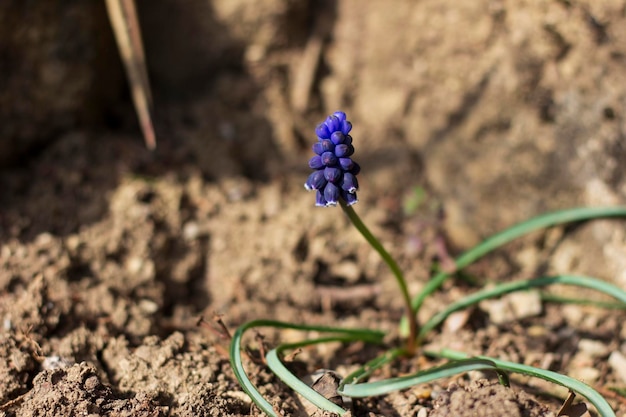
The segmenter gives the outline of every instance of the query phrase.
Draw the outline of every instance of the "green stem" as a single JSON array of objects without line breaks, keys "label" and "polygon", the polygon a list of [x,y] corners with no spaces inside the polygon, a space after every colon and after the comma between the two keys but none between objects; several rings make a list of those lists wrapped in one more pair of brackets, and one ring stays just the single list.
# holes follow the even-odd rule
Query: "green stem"
[{"label": "green stem", "polygon": [[406,281],[402,272],[396,262],[384,248],[378,239],[371,233],[351,206],[349,206],[341,199],[340,204],[344,212],[356,228],[373,248],[377,251],[392,272],[400,289],[406,309],[406,316],[409,326],[409,330],[406,349],[408,355],[414,355],[416,347],[417,325],[416,315],[411,305],[411,299]]}]

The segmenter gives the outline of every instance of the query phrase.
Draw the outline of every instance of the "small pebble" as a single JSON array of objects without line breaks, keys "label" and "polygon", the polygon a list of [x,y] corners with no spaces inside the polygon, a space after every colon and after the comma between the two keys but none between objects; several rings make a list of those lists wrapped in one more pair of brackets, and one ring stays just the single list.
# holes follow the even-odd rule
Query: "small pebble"
[{"label": "small pebble", "polygon": [[603,343],[599,341],[595,340],[587,339],[581,339],[578,344],[578,350],[585,353],[590,356],[594,358],[603,357],[609,354],[609,350],[607,346]]},{"label": "small pebble", "polygon": [[68,236],[65,241],[66,246],[71,252],[75,252],[79,247],[81,245],[81,241],[80,236],[79,236],[75,234]]},{"label": "small pebble", "polygon": [[542,304],[540,295],[538,291],[529,291],[527,292],[518,292],[511,294],[507,297],[514,310],[516,320],[536,316],[542,313]]},{"label": "small pebble", "polygon": [[149,299],[141,299],[138,304],[140,309],[140,310],[149,315],[156,313],[158,311],[159,307],[157,303]]},{"label": "small pebble", "polygon": [[196,239],[199,235],[200,234],[200,230],[199,226],[197,222],[190,221],[186,223],[185,223],[183,227],[183,238],[187,241],[192,241]]},{"label": "small pebble", "polygon": [[359,267],[356,263],[349,261],[345,261],[331,266],[331,271],[332,275],[345,279],[349,283],[356,283],[361,275],[361,271]]},{"label": "small pebble", "polygon": [[138,273],[140,271],[143,266],[143,259],[139,257],[134,256],[130,258],[129,258],[126,264],[126,268],[129,273],[134,274]]},{"label": "small pebble", "polygon": [[451,314],[445,321],[443,325],[443,328],[446,333],[455,333],[462,329],[467,322],[470,316],[471,311],[466,309],[466,310],[459,311]]},{"label": "small pebble", "polygon": [[480,303],[480,308],[488,313],[492,322],[496,324],[503,324],[512,321],[516,321],[525,318],[537,316],[542,312],[542,302],[538,291],[527,291],[514,293],[507,295],[495,300],[486,300]]},{"label": "small pebble", "polygon": [[44,370],[53,370],[66,368],[72,365],[74,363],[71,361],[66,359],[59,356],[54,355],[45,357],[41,365]]},{"label": "small pebble", "polygon": [[572,369],[568,372],[569,376],[576,379],[584,382],[588,384],[592,384],[598,381],[600,375],[600,371],[595,368],[591,367],[581,367],[579,368],[577,367]]},{"label": "small pebble", "polygon": [[546,337],[548,333],[548,329],[543,325],[533,325],[527,328],[527,335],[530,337],[535,337],[537,338],[542,337]]},{"label": "small pebble", "polygon": [[50,244],[53,240],[53,236],[49,233],[45,232],[38,235],[35,240],[35,244],[38,246],[46,246]]},{"label": "small pebble", "polygon": [[613,351],[609,357],[608,362],[613,371],[620,380],[624,383],[626,383],[626,358],[621,352],[617,351]]}]

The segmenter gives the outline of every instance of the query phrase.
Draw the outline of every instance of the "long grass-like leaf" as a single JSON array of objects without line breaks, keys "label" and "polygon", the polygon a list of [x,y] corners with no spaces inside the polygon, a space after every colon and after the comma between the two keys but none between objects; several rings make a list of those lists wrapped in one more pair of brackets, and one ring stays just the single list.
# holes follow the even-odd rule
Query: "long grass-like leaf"
[{"label": "long grass-like leaf", "polygon": [[[266,356],[266,360],[269,368],[287,385],[320,409],[342,415],[346,413],[346,410],[335,404],[313,389],[294,375],[279,359],[279,354],[291,346],[282,345],[277,348],[269,351]],[[331,341],[345,341],[344,338],[325,338],[313,340],[306,344],[333,342]]]},{"label": "long grass-like leaf", "polygon": [[572,304],[592,306],[605,309],[622,310],[626,310],[626,304],[618,302],[614,302],[597,300],[583,299],[559,296],[560,295],[546,293],[542,292],[540,296],[543,301],[557,303],[568,304]]},{"label": "long grass-like leaf", "polygon": [[[562,224],[599,218],[620,217],[626,217],[626,207],[606,207],[588,208],[584,207],[563,210],[545,214],[535,217],[506,229],[488,238],[478,245],[463,254],[455,260],[455,270],[463,269],[480,258],[503,245],[515,239],[537,230]],[[412,301],[412,308],[416,315],[425,299],[442,285],[454,272],[441,271],[432,278]],[[401,334],[405,336],[409,333],[407,322],[403,318],[400,328]]]},{"label": "long grass-like leaf", "polygon": [[563,284],[589,288],[606,294],[620,301],[626,309],[626,291],[616,286],[594,278],[580,276],[564,275],[557,275],[559,276],[545,277],[529,280],[523,280],[501,284],[491,288],[479,291],[453,303],[448,306],[442,311],[435,315],[422,326],[418,335],[418,340],[422,340],[428,332],[443,322],[452,313],[478,303],[482,300],[499,296],[516,291],[521,291],[536,287],[540,287],[555,284]]},{"label": "long grass-like leaf", "polygon": [[392,349],[377,357],[369,361],[364,365],[360,367],[344,378],[343,384],[355,384],[367,377],[373,372],[388,363],[396,359],[404,354],[406,350],[399,348]]},{"label": "long grass-like leaf", "polygon": [[508,385],[508,379],[502,370],[498,368],[494,362],[488,359],[480,358],[468,358],[451,362],[444,365],[420,371],[410,375],[372,382],[367,383],[339,385],[338,394],[356,398],[383,395],[395,391],[405,389],[420,384],[443,378],[449,377],[474,370],[492,370],[498,373],[501,379]]},{"label": "long grass-like leaf", "polygon": [[156,139],[152,117],[152,99],[150,86],[147,73],[145,55],[141,37],[139,23],[134,0],[106,0],[105,2],[122,61],[124,65],[129,83],[134,104],[147,147],[152,150],[156,148]]},{"label": "long grass-like leaf", "polygon": [[[249,329],[255,326],[256,322],[249,322],[239,327],[233,335],[230,346],[230,360],[232,369],[236,378],[239,382],[242,388],[259,408],[270,417],[276,417],[277,415],[272,406],[262,395],[248,377],[243,366],[241,355],[241,340],[244,332]],[[258,323],[259,327],[264,323]]]},{"label": "long grass-like leaf", "polygon": [[[477,356],[476,359],[484,359],[492,362],[499,368],[505,371],[518,373],[543,379],[550,382],[563,386],[587,398],[595,407],[602,417],[615,417],[615,413],[603,396],[586,384],[573,378],[551,371],[484,356]],[[424,352],[430,356],[455,360],[460,360],[469,357],[464,353],[448,349],[444,349],[436,352]]]},{"label": "long grass-like leaf", "polygon": [[347,329],[334,327],[310,325],[295,324],[272,320],[255,320],[240,326],[234,333],[231,341],[229,353],[231,365],[235,376],[242,388],[250,397],[255,404],[265,413],[271,417],[277,416],[272,406],[262,395],[250,380],[247,375],[244,368],[241,355],[241,343],[243,335],[247,330],[257,327],[270,327],[284,329],[291,329],[305,331],[315,331],[341,335],[347,340],[359,340],[371,343],[381,343],[384,336],[384,332],[366,329]]}]

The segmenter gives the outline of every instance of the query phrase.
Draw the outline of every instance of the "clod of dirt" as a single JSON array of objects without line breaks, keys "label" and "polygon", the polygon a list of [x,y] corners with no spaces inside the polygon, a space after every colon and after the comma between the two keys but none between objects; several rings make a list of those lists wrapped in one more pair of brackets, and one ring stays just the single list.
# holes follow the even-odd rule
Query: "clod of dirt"
[{"label": "clod of dirt", "polygon": [[[246,396],[232,390],[231,384],[227,381],[223,372],[213,371],[222,365],[214,352],[203,350],[195,352],[186,352],[185,338],[182,333],[176,332],[163,341],[155,336],[145,338],[142,345],[133,351],[129,349],[127,340],[122,337],[112,340],[103,352],[103,358],[115,384],[121,390],[127,393],[145,392],[149,397],[160,398],[162,404],[171,404],[170,415],[183,416],[212,416],[225,415],[234,411],[241,414],[249,414],[251,402]],[[183,395],[176,394],[183,391]],[[213,352],[213,358],[209,357]]]},{"label": "clod of dirt", "polygon": [[62,368],[41,372],[33,379],[33,389],[26,394],[21,401],[22,405],[15,414],[16,417],[47,416],[55,415],[62,416],[78,415],[89,416],[105,415],[126,416],[146,416],[154,417],[167,415],[167,407],[159,406],[154,399],[144,394],[139,394],[128,399],[116,399],[110,387],[103,384],[97,374],[96,368],[84,362],[66,368]]},{"label": "clod of dirt", "polygon": [[35,361],[32,356],[20,349],[15,339],[11,337],[3,337],[0,340],[0,382],[0,404],[3,404],[24,391],[24,382],[29,379],[29,373],[35,369]]},{"label": "clod of dirt", "polygon": [[529,395],[522,391],[518,391],[487,380],[483,379],[472,382],[465,388],[453,383],[435,402],[433,410],[428,417],[445,417],[450,416],[465,417],[499,417],[503,416],[514,417],[555,417],[554,413],[550,412],[547,407],[541,406]]}]

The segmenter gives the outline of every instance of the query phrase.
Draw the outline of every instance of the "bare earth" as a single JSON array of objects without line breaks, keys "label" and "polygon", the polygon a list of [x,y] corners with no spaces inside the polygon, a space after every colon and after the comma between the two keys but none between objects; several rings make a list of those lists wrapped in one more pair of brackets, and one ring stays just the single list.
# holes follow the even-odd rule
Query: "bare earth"
[{"label": "bare earth", "polygon": [[[5,83],[0,104],[12,103],[12,113],[1,113],[0,228],[0,416],[255,416],[261,414],[237,384],[228,362],[227,343],[213,317],[219,315],[231,331],[248,320],[263,318],[338,326],[369,327],[396,332],[403,305],[390,272],[338,208],[320,209],[303,189],[315,126],[328,112],[344,109],[354,126],[355,160],[361,164],[358,213],[405,269],[413,294],[423,287],[434,261],[445,262],[500,229],[546,211],[577,206],[617,205],[626,203],[626,5],[625,1],[489,0],[362,1],[314,2],[218,0],[210,2],[138,2],[154,89],[158,149],[152,153],[144,148],[115,55],[101,55],[95,67],[81,66],[91,50],[112,51],[112,40],[90,37],[104,26],[90,6],[72,5],[63,19],[80,19],[77,46],[60,55],[65,25],[42,25],[49,14],[28,14],[33,30],[0,37],[12,65],[0,66]],[[427,345],[484,354],[566,373],[600,390],[620,417],[626,416],[626,400],[610,390],[626,386],[626,371],[607,359],[626,354],[624,311],[548,303],[531,293],[489,301],[451,319],[432,333]],[[466,272],[478,282],[498,282],[558,273],[591,274],[626,289],[626,227],[623,220],[604,220],[537,232],[476,263]],[[353,401],[352,416],[555,416],[568,393],[562,388],[534,379],[513,376],[510,390],[496,384],[492,373],[472,373],[380,397]],[[302,351],[288,364],[302,377],[323,367],[344,375],[383,350],[374,347],[329,345]],[[308,415],[302,401],[263,366],[245,361],[249,375],[270,402],[285,416]],[[423,306],[421,321],[443,306],[477,289],[466,281],[451,281]],[[384,368],[375,378],[401,375],[437,363],[420,355]],[[296,332],[261,329],[268,346],[306,336]],[[13,22],[22,2],[9,2],[0,22]],[[595,297],[576,288],[556,288],[551,291],[562,296]],[[417,189],[424,191],[426,200],[412,208]],[[34,148],[8,146],[18,141],[33,140]],[[259,345],[252,333],[245,340],[255,349]],[[113,94],[94,93],[93,84]]]}]

